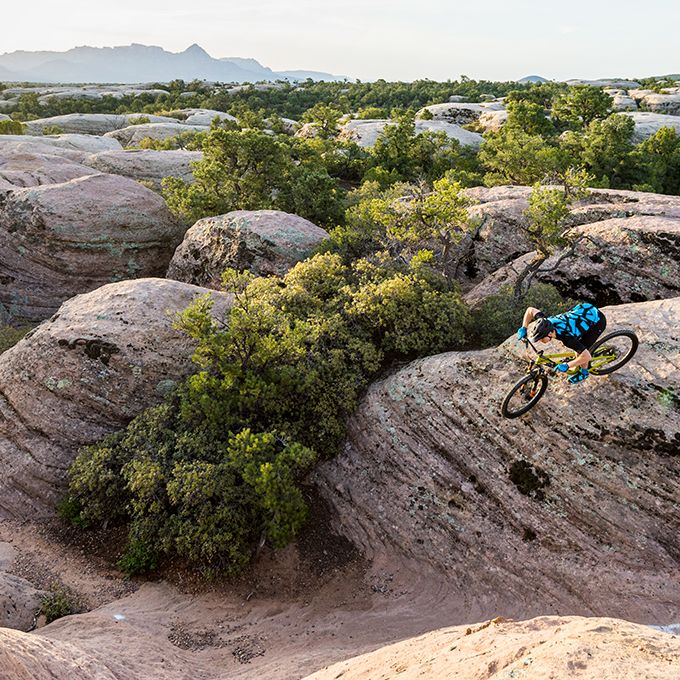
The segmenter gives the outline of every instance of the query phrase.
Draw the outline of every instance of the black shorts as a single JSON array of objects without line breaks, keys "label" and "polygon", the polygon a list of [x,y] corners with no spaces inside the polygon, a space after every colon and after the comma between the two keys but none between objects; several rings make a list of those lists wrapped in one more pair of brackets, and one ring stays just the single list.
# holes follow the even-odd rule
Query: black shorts
[{"label": "black shorts", "polygon": [[581,336],[580,340],[585,347],[589,350],[606,328],[607,323],[606,318],[602,311],[598,310],[600,317],[598,321],[585,333]]}]

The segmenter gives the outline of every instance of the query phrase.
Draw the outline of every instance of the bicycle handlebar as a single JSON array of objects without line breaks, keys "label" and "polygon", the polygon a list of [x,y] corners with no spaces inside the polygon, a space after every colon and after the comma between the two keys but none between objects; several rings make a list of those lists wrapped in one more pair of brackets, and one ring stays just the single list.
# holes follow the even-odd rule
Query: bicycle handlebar
[{"label": "bicycle handlebar", "polygon": [[524,342],[525,346],[530,346],[535,353],[541,358],[552,366],[557,366],[557,363],[551,359],[544,356],[544,350],[538,350],[529,339],[525,337],[526,338],[522,338],[522,342]]}]

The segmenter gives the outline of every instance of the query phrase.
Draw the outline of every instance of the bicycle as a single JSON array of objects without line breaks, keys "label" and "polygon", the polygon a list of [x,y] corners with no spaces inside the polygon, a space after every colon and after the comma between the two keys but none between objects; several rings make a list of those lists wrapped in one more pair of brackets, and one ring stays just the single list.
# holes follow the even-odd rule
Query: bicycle
[{"label": "bicycle", "polygon": [[[501,414],[507,418],[516,418],[526,413],[538,403],[548,387],[549,377],[555,377],[554,367],[559,363],[572,361],[578,354],[572,351],[552,354],[545,354],[543,350],[539,350],[526,338],[522,341],[538,355],[528,361],[526,375],[515,384],[506,395],[501,405]],[[590,349],[592,358],[588,366],[591,375],[600,376],[609,374],[619,369],[631,359],[637,350],[640,341],[632,330],[618,330],[605,335],[597,340]],[[560,375],[568,376],[578,373],[578,367]]]}]

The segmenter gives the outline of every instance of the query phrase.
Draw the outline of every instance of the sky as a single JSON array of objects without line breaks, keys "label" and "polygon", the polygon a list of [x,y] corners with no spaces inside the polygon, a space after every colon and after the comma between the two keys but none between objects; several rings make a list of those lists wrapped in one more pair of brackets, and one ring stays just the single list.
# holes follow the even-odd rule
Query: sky
[{"label": "sky", "polygon": [[274,70],[303,69],[324,71],[364,80],[458,79],[463,74],[475,79],[512,80],[535,74],[551,79],[615,77],[639,77],[680,72],[680,54],[677,28],[680,24],[679,0],[587,0],[561,2],[518,0],[342,0],[327,2],[304,0],[237,2],[233,0],[119,0],[115,3],[98,3],[91,0],[33,0],[27,5],[10,1],[3,8],[0,29],[0,52],[49,50],[62,51],[84,44],[98,47],[134,44],[157,45],[176,53],[196,42],[214,57],[251,57]]}]

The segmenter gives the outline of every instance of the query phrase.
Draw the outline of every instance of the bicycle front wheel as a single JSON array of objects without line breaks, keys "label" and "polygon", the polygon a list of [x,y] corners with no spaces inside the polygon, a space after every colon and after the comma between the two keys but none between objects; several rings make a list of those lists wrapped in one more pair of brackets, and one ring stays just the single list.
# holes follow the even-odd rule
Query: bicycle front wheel
[{"label": "bicycle front wheel", "polygon": [[503,400],[501,407],[501,414],[507,418],[516,418],[528,412],[540,399],[547,388],[548,383],[548,379],[546,375],[542,373],[529,373],[521,379],[512,387]]},{"label": "bicycle front wheel", "polygon": [[592,357],[590,364],[590,372],[594,375],[607,375],[619,369],[631,359],[637,350],[639,343],[638,339],[634,332],[629,330],[622,330],[610,333],[599,339],[590,349]]}]

